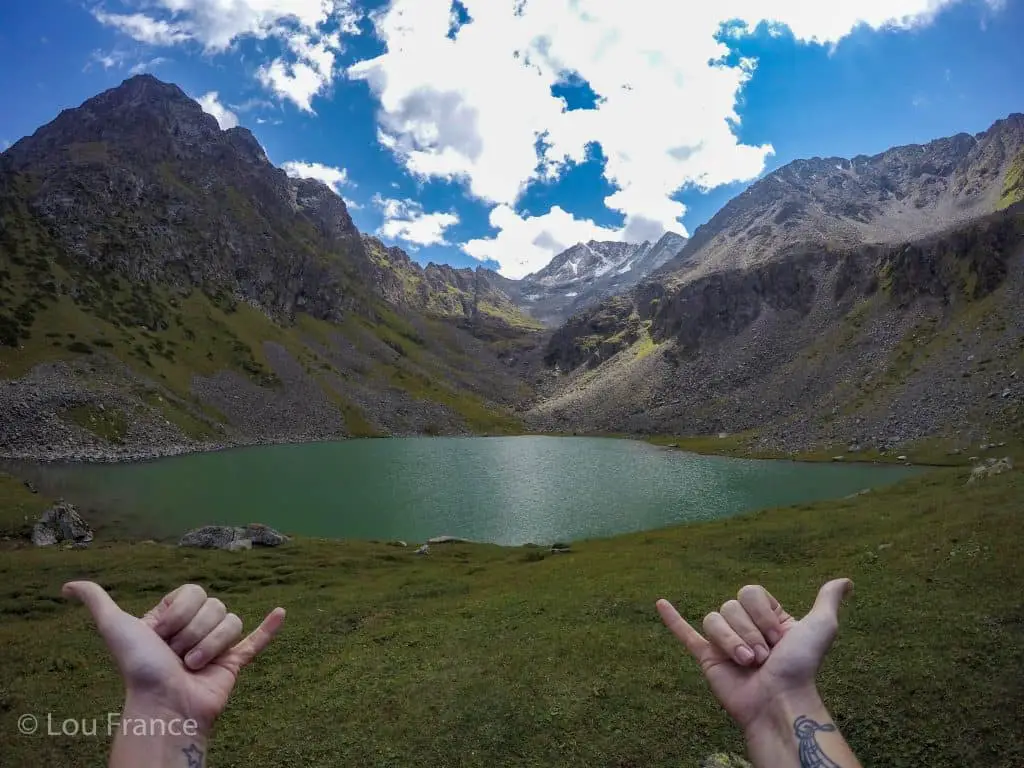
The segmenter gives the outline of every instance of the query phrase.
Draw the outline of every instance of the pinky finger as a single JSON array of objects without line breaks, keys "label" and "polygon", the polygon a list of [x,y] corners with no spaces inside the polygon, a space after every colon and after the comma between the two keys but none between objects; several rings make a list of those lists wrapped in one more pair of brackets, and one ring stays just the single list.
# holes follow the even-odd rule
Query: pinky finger
[{"label": "pinky finger", "polygon": [[684,645],[693,657],[699,661],[710,645],[706,639],[683,618],[669,601],[662,599],[657,601],[656,606],[663,623]]},{"label": "pinky finger", "polygon": [[193,648],[184,658],[185,666],[194,671],[201,669],[234,645],[241,636],[243,627],[242,621],[237,615],[230,613]]}]

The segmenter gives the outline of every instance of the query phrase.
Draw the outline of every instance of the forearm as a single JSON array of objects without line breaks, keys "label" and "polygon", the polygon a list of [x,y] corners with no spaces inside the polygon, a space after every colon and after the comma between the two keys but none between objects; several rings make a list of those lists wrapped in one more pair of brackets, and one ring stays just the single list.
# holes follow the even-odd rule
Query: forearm
[{"label": "forearm", "polygon": [[114,724],[114,740],[110,755],[109,768],[137,768],[141,766],[156,768],[207,768],[207,737],[194,721],[177,714],[134,700],[129,695],[119,721]]},{"label": "forearm", "polygon": [[748,755],[756,768],[860,768],[860,763],[833,722],[817,691],[812,688],[805,691],[780,696],[746,731]]}]

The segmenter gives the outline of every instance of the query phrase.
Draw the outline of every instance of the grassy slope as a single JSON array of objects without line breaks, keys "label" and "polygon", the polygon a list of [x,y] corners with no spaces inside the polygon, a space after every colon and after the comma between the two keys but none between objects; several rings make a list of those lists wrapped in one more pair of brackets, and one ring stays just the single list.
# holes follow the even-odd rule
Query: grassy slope
[{"label": "grassy slope", "polygon": [[1024,149],[1022,149],[1011,163],[1004,181],[1003,191],[996,209],[1005,209],[1016,203],[1024,201]]},{"label": "grassy slope", "polygon": [[841,636],[822,673],[822,686],[834,716],[867,766],[1021,766],[1024,657],[1023,570],[1019,514],[1024,475],[1017,471],[966,487],[964,470],[940,470],[877,493],[842,501],[759,513],[740,518],[576,544],[572,555],[554,556],[535,550],[466,545],[436,547],[427,559],[382,544],[300,540],[278,550],[237,553],[181,551],[157,545],[108,545],[84,551],[4,551],[0,561],[0,640],[6,664],[0,665],[0,733],[5,734],[5,758],[13,765],[96,765],[106,747],[103,739],[72,740],[14,735],[19,713],[52,711],[64,717],[93,717],[119,705],[119,685],[83,610],[56,598],[62,580],[75,577],[98,578],[131,610],[140,612],[185,579],[204,583],[251,623],[277,603],[290,609],[285,631],[264,659],[246,673],[214,740],[211,764],[220,766],[333,765],[388,766],[493,765],[690,766],[710,751],[742,748],[737,732],[713,703],[695,668],[654,617],[653,600],[664,594],[694,618],[717,606],[744,582],[764,582],[797,613],[808,609],[818,583],[839,573],[853,577],[858,587],[844,614]]}]

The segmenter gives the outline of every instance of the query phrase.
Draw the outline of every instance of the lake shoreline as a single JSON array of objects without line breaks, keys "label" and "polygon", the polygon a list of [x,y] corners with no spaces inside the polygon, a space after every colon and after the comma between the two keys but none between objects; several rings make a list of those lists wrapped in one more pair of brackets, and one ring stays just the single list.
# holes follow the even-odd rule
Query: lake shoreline
[{"label": "lake shoreline", "polygon": [[190,442],[158,444],[153,446],[95,445],[81,445],[66,450],[51,447],[12,452],[0,446],[0,462],[51,464],[136,464],[195,454],[216,453],[240,449],[281,445],[304,445],[353,441],[369,441],[418,437],[434,439],[456,437],[573,437],[629,440],[646,443],[660,448],[708,456],[759,461],[786,461],[798,463],[843,463],[852,465],[926,467],[936,468],[968,465],[968,456],[950,456],[944,460],[927,457],[917,457],[908,449],[907,460],[901,461],[897,456],[880,454],[848,455],[826,451],[784,452],[761,451],[744,447],[739,448],[730,439],[722,440],[722,445],[714,445],[715,436],[673,437],[658,435],[611,433],[578,434],[554,432],[524,432],[515,434],[430,435],[420,434],[361,437],[334,436],[329,438],[299,436],[280,438],[259,437],[227,442]]}]

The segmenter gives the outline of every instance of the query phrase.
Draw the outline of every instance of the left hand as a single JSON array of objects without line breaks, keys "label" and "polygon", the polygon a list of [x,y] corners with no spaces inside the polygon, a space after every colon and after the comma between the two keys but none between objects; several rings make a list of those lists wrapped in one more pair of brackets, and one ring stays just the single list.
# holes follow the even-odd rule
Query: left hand
[{"label": "left hand", "polygon": [[61,593],[66,597],[78,599],[88,608],[118,667],[126,688],[126,711],[195,720],[202,733],[207,733],[218,715],[223,711],[241,669],[266,648],[283,623],[285,611],[280,607],[271,612],[256,630],[242,640],[242,621],[215,598],[208,597],[202,587],[188,583],[171,592],[140,619],[123,611],[101,586],[88,580],[65,583]]}]

